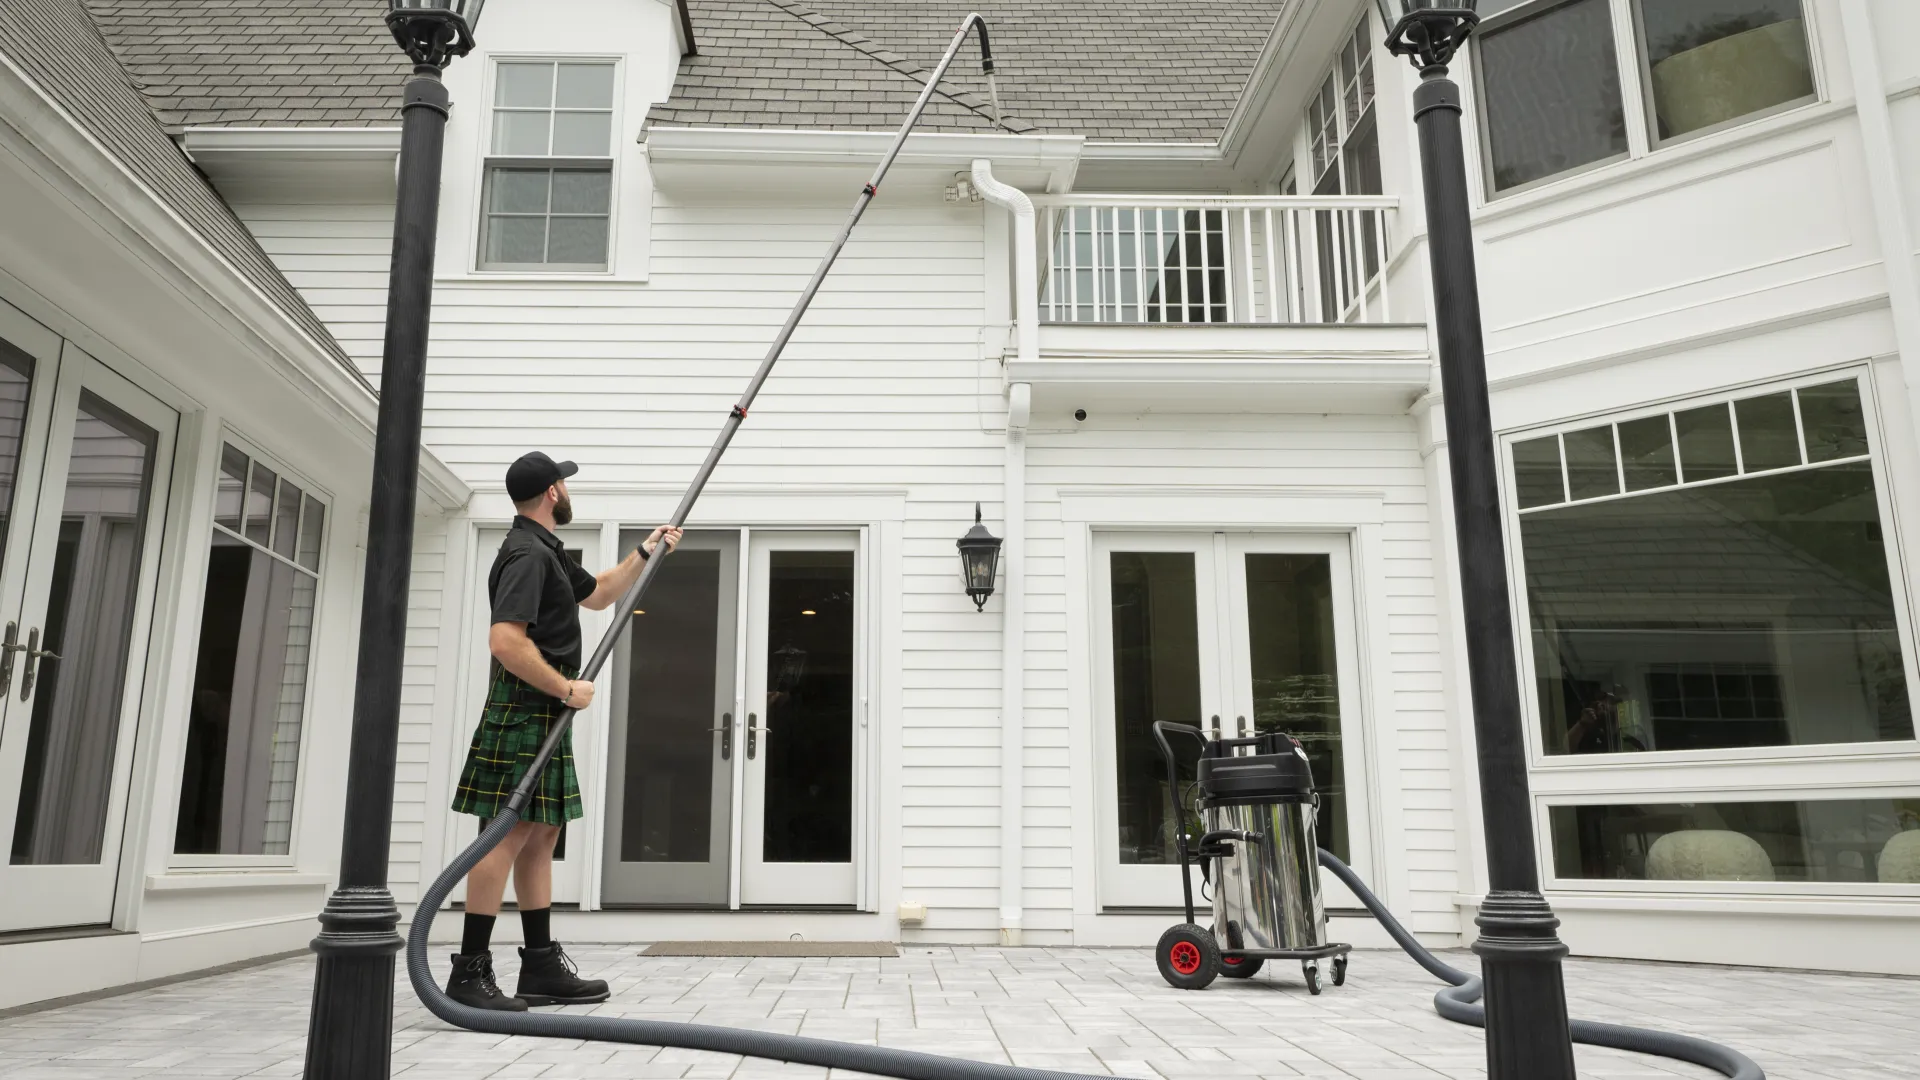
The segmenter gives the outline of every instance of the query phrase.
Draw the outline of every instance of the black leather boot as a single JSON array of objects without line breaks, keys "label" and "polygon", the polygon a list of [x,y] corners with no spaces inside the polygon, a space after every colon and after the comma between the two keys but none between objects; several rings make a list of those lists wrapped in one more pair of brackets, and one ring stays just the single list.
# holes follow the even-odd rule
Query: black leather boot
[{"label": "black leather boot", "polygon": [[492,968],[490,951],[471,955],[453,955],[453,971],[446,989],[448,996],[458,1003],[474,1008],[498,1011],[525,1011],[529,1004],[519,998],[507,996],[497,985]]},{"label": "black leather boot", "polygon": [[578,977],[577,969],[558,942],[543,948],[520,948],[522,963],[516,991],[517,996],[529,1005],[558,1005],[591,1004],[607,1001],[610,996],[608,985],[604,980],[586,980]]}]

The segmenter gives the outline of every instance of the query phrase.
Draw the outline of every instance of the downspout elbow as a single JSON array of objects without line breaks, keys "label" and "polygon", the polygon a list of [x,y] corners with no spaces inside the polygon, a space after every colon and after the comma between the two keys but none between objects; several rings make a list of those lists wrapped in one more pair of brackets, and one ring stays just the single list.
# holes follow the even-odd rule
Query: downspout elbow
[{"label": "downspout elbow", "polygon": [[1018,360],[1024,364],[1039,360],[1039,328],[1036,218],[1033,203],[1026,193],[995,178],[988,159],[977,159],[972,163],[971,178],[976,188],[988,202],[1006,209],[1014,216],[1014,318]]}]

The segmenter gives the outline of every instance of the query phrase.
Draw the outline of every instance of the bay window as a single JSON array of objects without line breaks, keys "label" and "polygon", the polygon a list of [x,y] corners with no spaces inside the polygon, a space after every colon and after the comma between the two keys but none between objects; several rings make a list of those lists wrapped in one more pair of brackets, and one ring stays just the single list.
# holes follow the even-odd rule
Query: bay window
[{"label": "bay window", "polygon": [[[1816,94],[1802,0],[1482,0],[1479,9],[1486,21],[1473,42],[1484,173],[1489,194],[1500,194],[1657,148],[1674,140],[1738,123],[1813,100]],[[1631,61],[1623,74],[1621,56]]]}]

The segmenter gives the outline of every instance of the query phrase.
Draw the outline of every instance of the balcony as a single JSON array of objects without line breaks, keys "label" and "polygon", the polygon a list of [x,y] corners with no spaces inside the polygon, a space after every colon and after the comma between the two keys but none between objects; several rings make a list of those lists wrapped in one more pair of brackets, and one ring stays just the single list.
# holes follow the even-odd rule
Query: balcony
[{"label": "balcony", "polygon": [[1032,383],[1036,410],[1087,408],[1136,412],[1253,411],[1402,411],[1427,387],[1429,368],[1426,326],[1407,316],[1425,306],[1410,296],[1395,296],[1393,228],[1398,200],[1378,197],[1182,197],[1119,195],[1035,196],[1040,271],[1040,360],[1007,363],[1008,379]]}]

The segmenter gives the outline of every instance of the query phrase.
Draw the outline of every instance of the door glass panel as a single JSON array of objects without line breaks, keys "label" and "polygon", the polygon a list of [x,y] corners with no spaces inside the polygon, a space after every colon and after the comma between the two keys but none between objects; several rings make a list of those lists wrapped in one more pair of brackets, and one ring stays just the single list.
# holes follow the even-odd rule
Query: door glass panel
[{"label": "door glass panel", "polygon": [[[95,864],[101,860],[119,733],[147,510],[154,472],[158,433],[91,394],[83,393],[78,410],[41,648],[52,654],[39,662],[11,856],[13,864]],[[23,655],[19,681],[35,661]]]},{"label": "door glass panel", "polygon": [[1191,552],[1114,552],[1110,558],[1119,847],[1121,864],[1173,864],[1178,862],[1172,796],[1168,788],[1166,767],[1153,737],[1152,724],[1161,721],[1200,725],[1201,703],[1195,560]]},{"label": "door glass panel", "polygon": [[720,550],[678,550],[661,567],[639,609],[630,615],[626,737],[619,862],[707,863],[714,850],[713,792],[717,745],[712,732],[724,710],[718,696],[721,554]]},{"label": "door glass panel", "polygon": [[852,850],[854,595],[855,554],[851,551],[775,551],[769,552],[766,700],[761,734],[765,789],[762,857],[765,862],[814,863],[850,863]]},{"label": "door glass panel", "polygon": [[29,355],[0,339],[0,546],[4,546],[12,518],[12,502],[26,417],[33,360]]},{"label": "door glass panel", "polygon": [[1299,740],[1306,752],[1320,800],[1319,843],[1341,859],[1350,859],[1330,561],[1325,554],[1256,553],[1245,556],[1250,659],[1255,729],[1260,733],[1283,732]]}]

